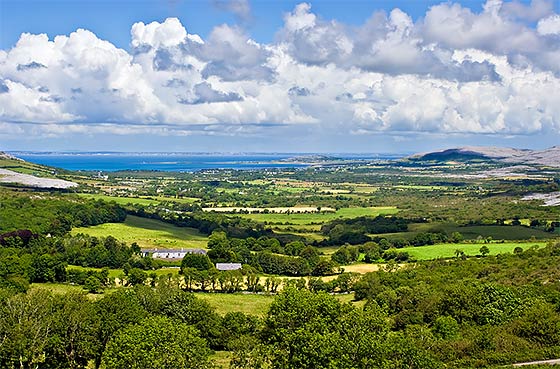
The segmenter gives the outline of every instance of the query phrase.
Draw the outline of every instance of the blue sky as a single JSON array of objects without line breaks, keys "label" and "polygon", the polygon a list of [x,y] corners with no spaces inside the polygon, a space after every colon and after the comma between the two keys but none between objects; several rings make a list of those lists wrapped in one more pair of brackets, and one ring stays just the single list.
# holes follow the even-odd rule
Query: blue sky
[{"label": "blue sky", "polygon": [[[91,30],[101,38],[109,40],[118,47],[128,49],[130,42],[130,26],[134,23],[140,21],[147,23],[154,21],[163,21],[169,17],[178,17],[191,33],[197,33],[204,37],[217,25],[224,23],[234,24],[240,22],[245,26],[256,41],[266,43],[273,41],[276,32],[282,26],[284,13],[290,12],[300,1],[264,0],[250,1],[251,17],[245,20],[235,16],[217,1],[185,0],[64,0],[57,1],[42,0],[0,0],[0,49],[12,48],[23,32],[36,33],[46,33],[51,37],[62,34],[68,34],[79,28]],[[395,8],[399,8],[415,19],[424,15],[427,8],[432,5],[442,3],[437,0],[348,0],[344,1],[325,0],[312,2],[314,10],[323,17],[357,25],[363,23],[374,11],[381,10],[390,11]],[[472,9],[480,10],[483,2],[478,0],[464,0],[458,2]]]},{"label": "blue sky", "polygon": [[475,144],[541,148],[560,143],[560,2],[553,0],[426,1],[422,0],[376,1],[253,1],[249,0],[169,1],[103,0],[94,1],[0,0],[0,150],[72,150],[356,152],[406,152]]}]

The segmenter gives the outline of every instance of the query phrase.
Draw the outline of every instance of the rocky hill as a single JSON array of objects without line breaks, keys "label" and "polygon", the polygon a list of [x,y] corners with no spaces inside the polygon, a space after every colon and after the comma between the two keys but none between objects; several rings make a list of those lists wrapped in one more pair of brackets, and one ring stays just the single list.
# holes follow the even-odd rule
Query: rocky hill
[{"label": "rocky hill", "polygon": [[9,154],[2,151],[0,151],[0,159],[15,160],[23,161],[23,160],[14,156]]},{"label": "rocky hill", "polygon": [[560,146],[556,146],[543,150],[516,149],[512,148],[486,147],[466,146],[466,147],[446,149],[446,150],[417,154],[409,157],[410,160],[419,161],[443,161],[458,160],[463,161],[480,159],[497,161],[506,163],[525,164],[537,165],[553,167],[560,167]]},{"label": "rocky hill", "polygon": [[78,184],[74,182],[59,178],[56,169],[41,165],[28,162],[24,160],[0,151],[0,184],[15,184],[28,187],[41,188],[66,189],[78,186]]}]

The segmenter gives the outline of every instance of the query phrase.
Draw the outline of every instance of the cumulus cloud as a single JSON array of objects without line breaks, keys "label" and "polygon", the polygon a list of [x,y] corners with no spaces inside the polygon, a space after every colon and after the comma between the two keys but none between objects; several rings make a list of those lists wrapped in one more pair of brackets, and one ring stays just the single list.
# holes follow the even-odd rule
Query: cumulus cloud
[{"label": "cumulus cloud", "polygon": [[[560,131],[560,18],[549,0],[534,0],[529,4],[514,1],[488,0],[480,12],[449,2],[433,6],[416,22],[400,9],[374,13],[361,25],[350,25],[334,20],[325,20],[315,13],[309,3],[300,3],[284,16],[284,23],[277,33],[275,41],[267,44],[257,43],[241,26],[217,25],[205,39],[192,33],[175,17],[161,22],[132,24],[130,51],[123,50],[83,29],[51,39],[46,35],[22,34],[14,48],[0,51],[0,126],[5,131],[54,136],[67,134],[111,132],[117,134],[146,133],[159,135],[200,133],[207,134],[250,135],[280,125],[315,127],[318,131],[404,134],[414,132],[431,134],[472,133],[509,135]],[[251,13],[247,1],[217,1],[222,6],[242,17]]]}]

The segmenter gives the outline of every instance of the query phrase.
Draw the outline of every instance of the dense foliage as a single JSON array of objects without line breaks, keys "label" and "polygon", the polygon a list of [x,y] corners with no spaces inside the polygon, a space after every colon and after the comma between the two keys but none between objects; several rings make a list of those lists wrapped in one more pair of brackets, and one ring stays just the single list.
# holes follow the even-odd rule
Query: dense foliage
[{"label": "dense foliage", "polygon": [[57,196],[47,193],[39,193],[35,194],[10,192],[0,189],[0,234],[18,230],[26,229],[39,234],[63,235],[68,232],[74,227],[94,225],[109,222],[123,222],[126,216],[126,210],[114,203],[109,203],[102,201],[89,200],[69,195],[61,195]]}]

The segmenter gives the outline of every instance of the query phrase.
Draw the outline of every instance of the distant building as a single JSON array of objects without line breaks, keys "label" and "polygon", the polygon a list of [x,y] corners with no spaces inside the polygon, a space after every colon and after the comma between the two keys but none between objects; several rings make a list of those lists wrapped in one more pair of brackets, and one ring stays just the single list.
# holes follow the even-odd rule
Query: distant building
[{"label": "distant building", "polygon": [[106,181],[110,178],[109,177],[108,175],[104,175],[102,171],[98,171],[98,173],[97,174],[92,176],[92,177],[96,179],[100,179]]},{"label": "distant building", "polygon": [[240,263],[216,263],[216,269],[220,270],[221,271],[238,270],[242,268],[242,264]]},{"label": "distant building", "polygon": [[142,256],[146,257],[147,256],[151,255],[152,258],[157,259],[182,259],[187,253],[194,254],[206,254],[206,250],[200,249],[180,249],[182,250],[174,249],[142,249]]}]

